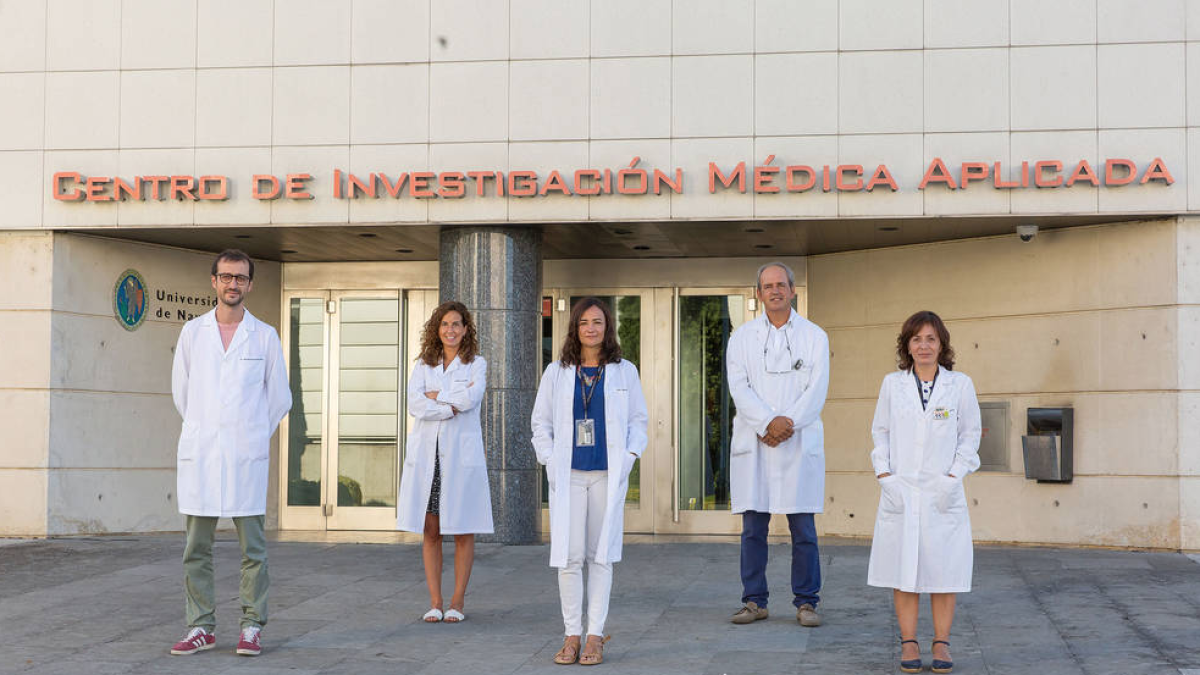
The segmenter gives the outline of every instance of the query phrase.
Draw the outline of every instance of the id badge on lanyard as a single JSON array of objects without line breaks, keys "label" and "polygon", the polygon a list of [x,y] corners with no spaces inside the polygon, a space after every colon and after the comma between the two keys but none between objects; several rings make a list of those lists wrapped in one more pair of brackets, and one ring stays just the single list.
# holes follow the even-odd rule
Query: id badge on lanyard
[{"label": "id badge on lanyard", "polygon": [[575,420],[575,429],[576,445],[580,447],[591,447],[595,445],[595,419],[579,419]]}]

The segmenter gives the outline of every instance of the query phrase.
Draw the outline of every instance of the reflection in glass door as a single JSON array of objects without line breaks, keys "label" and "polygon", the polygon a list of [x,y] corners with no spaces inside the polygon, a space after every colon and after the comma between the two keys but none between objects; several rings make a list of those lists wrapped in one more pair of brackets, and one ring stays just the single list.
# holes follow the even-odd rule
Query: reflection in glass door
[{"label": "reflection in glass door", "polygon": [[743,293],[716,294],[680,294],[677,307],[678,335],[677,339],[678,471],[678,510],[683,511],[729,510],[730,506],[729,481],[729,453],[735,407],[730,393],[725,360],[726,345],[732,332],[748,319],[747,303],[748,295]]},{"label": "reflection in glass door", "polygon": [[287,529],[336,529],[393,530],[403,418],[398,414],[402,404],[403,376],[400,365],[403,346],[400,293],[393,291],[298,293],[288,297],[289,319],[285,328],[294,405],[285,422],[287,447],[284,455],[286,496],[280,524]]}]

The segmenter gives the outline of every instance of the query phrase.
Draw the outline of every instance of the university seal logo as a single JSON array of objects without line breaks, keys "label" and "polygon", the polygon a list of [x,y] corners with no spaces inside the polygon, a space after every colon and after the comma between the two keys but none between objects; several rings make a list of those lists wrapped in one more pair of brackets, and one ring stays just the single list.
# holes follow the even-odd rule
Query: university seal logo
[{"label": "university seal logo", "polygon": [[129,269],[120,275],[114,287],[113,298],[114,315],[120,324],[128,331],[133,331],[140,327],[146,317],[147,311],[148,294],[145,281],[141,274],[135,270]]}]

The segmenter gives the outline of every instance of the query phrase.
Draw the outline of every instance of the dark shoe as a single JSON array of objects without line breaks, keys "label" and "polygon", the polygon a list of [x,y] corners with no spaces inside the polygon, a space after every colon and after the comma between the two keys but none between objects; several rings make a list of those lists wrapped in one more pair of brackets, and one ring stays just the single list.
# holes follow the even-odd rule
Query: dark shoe
[{"label": "dark shoe", "polygon": [[818,614],[812,604],[806,603],[798,606],[796,617],[801,625],[807,627],[816,627],[821,625],[822,621],[820,614]]},{"label": "dark shoe", "polygon": [[768,611],[766,607],[759,607],[755,602],[751,601],[746,603],[743,607],[731,617],[730,621],[735,624],[749,624],[759,620],[763,620],[768,618]]},{"label": "dark shoe", "polygon": [[[918,673],[922,671],[923,667],[923,661],[918,657],[917,659],[903,660],[900,661],[900,671],[906,673]],[[901,645],[908,643],[919,644],[917,640],[913,639],[901,640]]]},{"label": "dark shoe", "polygon": [[[931,663],[931,668],[934,673],[938,673],[939,675],[951,673],[953,669],[953,661],[934,658]],[[940,643],[946,645],[948,650],[950,642],[943,640],[934,640],[932,644],[935,645]]]}]

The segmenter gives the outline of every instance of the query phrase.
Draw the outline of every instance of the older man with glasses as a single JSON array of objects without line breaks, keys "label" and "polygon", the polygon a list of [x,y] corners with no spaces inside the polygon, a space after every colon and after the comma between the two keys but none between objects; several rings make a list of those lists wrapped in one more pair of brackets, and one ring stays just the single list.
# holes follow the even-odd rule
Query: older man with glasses
[{"label": "older man with glasses", "polygon": [[826,332],[794,311],[795,284],[793,271],[781,262],[764,264],[758,271],[756,295],[765,312],[737,329],[730,339],[726,353],[730,392],[736,406],[730,453],[730,484],[733,514],[742,513],[741,574],[743,585],[743,607],[730,618],[734,624],[749,624],[767,618],[768,589],[765,572],[768,558],[767,535],[772,514],[786,514],[792,541],[791,580],[797,619],[803,627],[820,626],[821,618],[817,611],[821,579],[814,515],[823,511],[824,477],[823,429],[820,418],[828,387],[830,353]]},{"label": "older man with glasses", "polygon": [[210,279],[219,301],[214,309],[184,325],[175,351],[172,378],[173,399],[183,421],[177,460],[178,502],[180,512],[186,516],[186,544],[184,557],[187,633],[171,650],[172,655],[188,655],[215,647],[215,589],[212,549],[218,518],[230,517],[236,526],[242,554],[240,589],[242,612],[238,654],[250,656],[261,654],[260,633],[267,620],[268,575],[264,527],[269,466],[269,440],[292,402],[280,340],[275,330],[252,316],[244,307],[244,298],[253,289],[254,263],[243,251],[229,249],[219,254],[213,262]]}]

